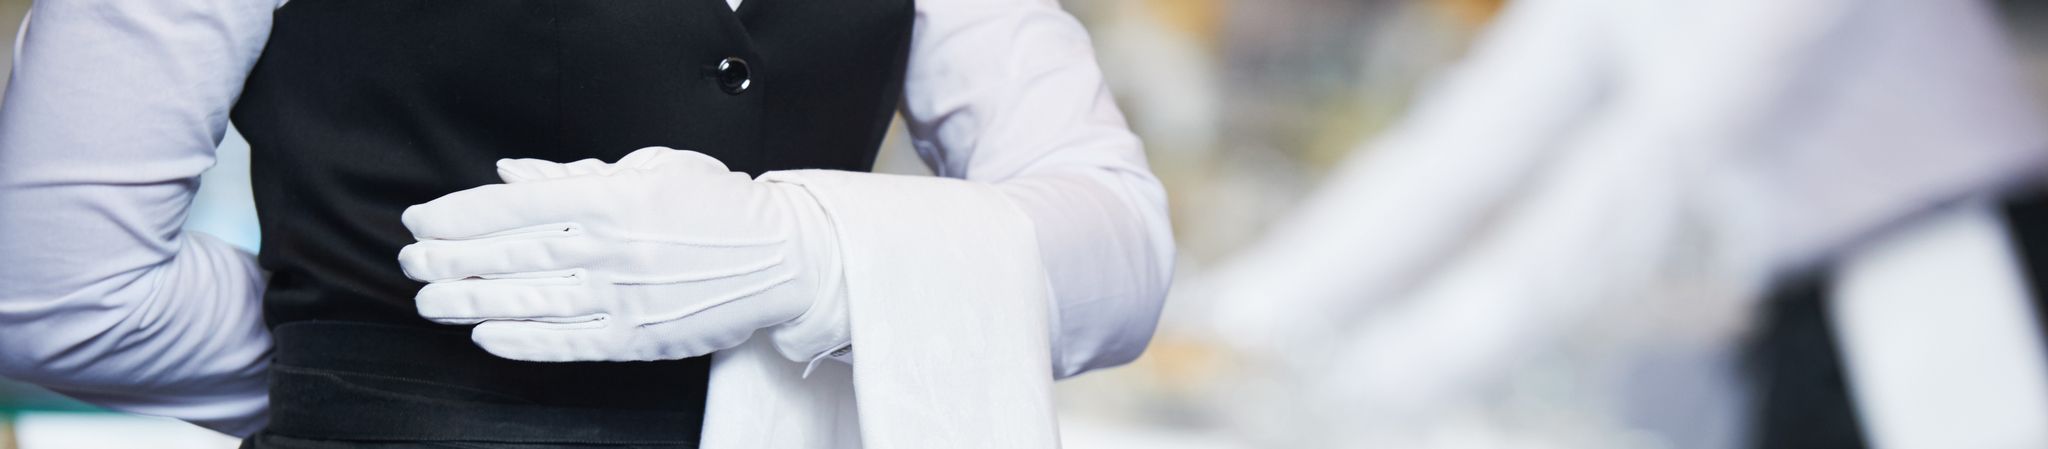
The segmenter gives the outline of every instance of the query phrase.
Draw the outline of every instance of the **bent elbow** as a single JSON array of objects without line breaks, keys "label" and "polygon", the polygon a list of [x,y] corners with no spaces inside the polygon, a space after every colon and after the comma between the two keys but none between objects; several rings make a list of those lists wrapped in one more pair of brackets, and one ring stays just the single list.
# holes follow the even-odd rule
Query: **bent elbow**
[{"label": "bent elbow", "polygon": [[1060,329],[1055,335],[1054,374],[1057,379],[1064,379],[1091,371],[1116,367],[1132,363],[1144,353],[1156,331],[1159,317],[1164,304],[1164,286],[1155,294],[1144,294],[1113,298],[1101,298],[1076,304],[1064,304],[1056,324]]},{"label": "bent elbow", "polygon": [[55,385],[89,387],[97,383],[92,377],[97,356],[124,346],[121,329],[143,308],[139,301],[131,301],[88,286],[56,294],[26,296],[20,295],[0,299],[0,325],[6,326],[12,338],[0,339],[0,375],[22,381],[47,386]]},{"label": "bent elbow", "polygon": [[1120,366],[1138,359],[1153,337],[1171,283],[1176,251],[1163,187],[1147,170],[1110,165],[1063,176],[1046,176],[1030,181],[1037,189],[1020,189],[1016,197],[1034,217],[1054,294],[1053,371],[1057,378],[1066,378],[1094,370]]},{"label": "bent elbow", "polygon": [[1058,306],[1054,339],[1054,375],[1062,379],[1099,369],[1113,368],[1133,362],[1143,354],[1156,332],[1172,280],[1175,252],[1171,236],[1162,225],[1145,250],[1134,253],[1127,259],[1132,266],[1124,272],[1122,293],[1071,301],[1061,300]]}]

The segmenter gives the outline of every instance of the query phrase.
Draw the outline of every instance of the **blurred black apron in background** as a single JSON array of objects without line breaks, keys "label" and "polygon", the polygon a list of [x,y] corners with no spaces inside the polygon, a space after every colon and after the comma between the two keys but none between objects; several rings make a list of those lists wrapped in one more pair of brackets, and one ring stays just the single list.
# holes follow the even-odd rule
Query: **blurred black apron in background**
[{"label": "blurred black apron in background", "polygon": [[[1785,284],[1764,306],[1763,323],[1749,349],[1750,382],[1756,413],[1751,432],[1753,449],[1853,449],[1870,447],[1849,388],[1840,347],[1825,301],[1832,300],[1825,273]],[[2048,190],[2038,189],[2006,201],[2002,212],[2033,301],[2037,329],[2048,329],[2048,259]]]}]

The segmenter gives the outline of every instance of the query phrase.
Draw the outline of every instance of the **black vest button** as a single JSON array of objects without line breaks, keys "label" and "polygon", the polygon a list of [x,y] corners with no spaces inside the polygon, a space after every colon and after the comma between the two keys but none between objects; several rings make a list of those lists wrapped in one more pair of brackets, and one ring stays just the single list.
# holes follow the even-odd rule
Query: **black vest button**
[{"label": "black vest button", "polygon": [[736,57],[728,57],[718,63],[715,72],[715,79],[721,89],[728,94],[737,95],[743,93],[751,87],[751,73],[747,62],[743,59]]}]

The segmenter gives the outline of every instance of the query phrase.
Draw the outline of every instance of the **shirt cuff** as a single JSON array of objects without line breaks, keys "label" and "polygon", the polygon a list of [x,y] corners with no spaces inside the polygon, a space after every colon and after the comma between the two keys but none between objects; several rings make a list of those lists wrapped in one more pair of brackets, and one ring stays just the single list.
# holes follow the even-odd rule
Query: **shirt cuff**
[{"label": "shirt cuff", "polygon": [[853,363],[853,346],[851,342],[847,342],[830,351],[820,354],[815,357],[807,364],[801,377],[808,378],[812,372],[826,360],[835,360],[850,365]]},{"label": "shirt cuff", "polygon": [[829,292],[815,302],[811,309],[796,319],[773,329],[770,337],[779,353],[791,361],[809,363],[804,373],[806,377],[822,360],[833,359],[848,363],[852,363],[852,348],[849,313],[842,283],[836,282]]},{"label": "shirt cuff", "polygon": [[798,225],[806,243],[816,247],[805,250],[808,257],[817,258],[807,263],[813,270],[808,274],[817,284],[816,296],[808,310],[797,318],[772,328],[770,337],[775,348],[785,358],[794,362],[807,362],[805,377],[825,358],[837,358],[847,362],[850,353],[851,335],[846,284],[837,234],[830,217],[804,185],[790,184],[800,198],[792,207],[798,208]]}]

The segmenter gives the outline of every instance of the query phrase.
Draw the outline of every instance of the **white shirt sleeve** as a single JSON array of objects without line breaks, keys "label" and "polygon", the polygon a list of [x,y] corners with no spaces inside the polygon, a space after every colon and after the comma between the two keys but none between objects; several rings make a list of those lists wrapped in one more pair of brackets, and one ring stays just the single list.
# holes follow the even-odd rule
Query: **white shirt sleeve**
[{"label": "white shirt sleeve", "polygon": [[919,0],[906,78],[904,110],[917,153],[941,176],[994,184],[1032,220],[1054,295],[1052,321],[1054,374],[1062,377],[1129,362],[1140,354],[1153,334],[1170,278],[1174,250],[1163,188],[1149,170],[1140,140],[1129,130],[1108,89],[1083,26],[1053,0]]},{"label": "white shirt sleeve", "polygon": [[208,236],[180,231],[201,173],[214,164],[214,149],[225,133],[229,110],[267,37],[277,0],[40,0],[30,9],[0,120],[0,267],[0,323],[8,336],[0,339],[0,374],[118,410],[179,418],[235,435],[247,435],[262,426],[267,405],[266,372],[271,342],[259,309],[264,277],[251,255]]}]

